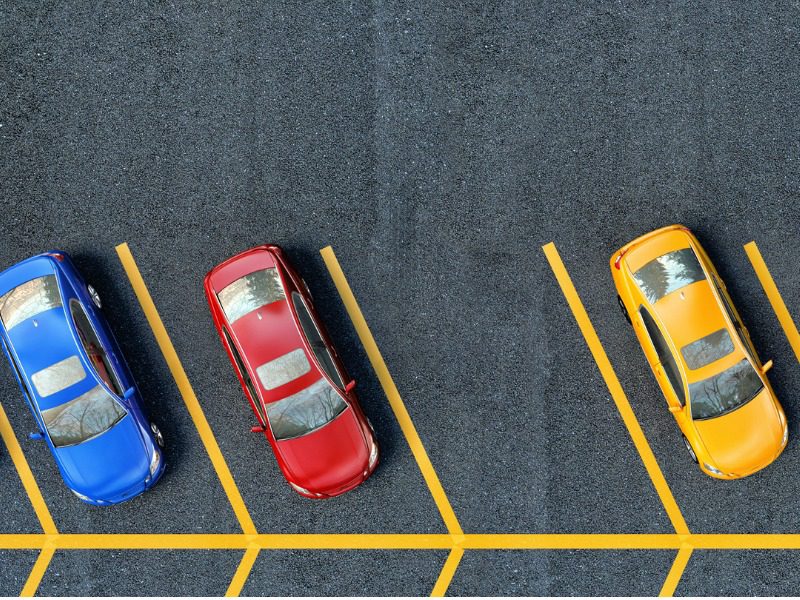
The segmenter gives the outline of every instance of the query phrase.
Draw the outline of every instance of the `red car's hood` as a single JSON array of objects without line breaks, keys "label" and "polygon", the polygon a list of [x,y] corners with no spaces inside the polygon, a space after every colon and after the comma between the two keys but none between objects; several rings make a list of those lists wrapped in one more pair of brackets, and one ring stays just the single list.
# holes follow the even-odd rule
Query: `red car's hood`
[{"label": "red car's hood", "polygon": [[277,442],[277,446],[285,463],[291,474],[291,481],[312,492],[324,493],[335,490],[348,483],[368,468],[369,451],[358,421],[352,408],[349,407],[335,419],[320,429],[301,437]]}]

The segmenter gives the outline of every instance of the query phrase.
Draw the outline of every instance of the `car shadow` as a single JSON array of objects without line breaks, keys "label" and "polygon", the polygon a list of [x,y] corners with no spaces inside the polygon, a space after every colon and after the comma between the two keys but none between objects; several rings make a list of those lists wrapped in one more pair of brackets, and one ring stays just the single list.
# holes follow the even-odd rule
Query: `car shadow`
[{"label": "car shadow", "polygon": [[[381,451],[381,463],[390,464],[395,458],[398,452],[403,452],[405,445],[398,436],[399,426],[380,383],[357,334],[336,287],[319,252],[313,252],[298,246],[284,245],[282,247],[292,264],[308,285],[312,295],[315,307],[323,322],[349,374],[357,383],[356,391],[362,408],[373,424]],[[359,304],[363,308],[365,300],[357,297]]]},{"label": "car shadow", "polygon": [[[180,467],[184,460],[183,452],[184,444],[173,443],[180,437],[176,425],[183,416],[177,411],[184,411],[185,407],[174,379],[161,353],[150,352],[151,344],[140,344],[136,341],[153,337],[153,332],[140,308],[129,282],[117,276],[118,265],[113,265],[114,256],[107,253],[82,251],[69,254],[87,283],[95,287],[102,299],[102,311],[116,339],[140,392],[147,417],[158,425],[166,441],[165,455],[169,466],[163,477],[169,477],[169,471]],[[170,390],[177,397],[175,401],[164,401],[165,390]]]}]

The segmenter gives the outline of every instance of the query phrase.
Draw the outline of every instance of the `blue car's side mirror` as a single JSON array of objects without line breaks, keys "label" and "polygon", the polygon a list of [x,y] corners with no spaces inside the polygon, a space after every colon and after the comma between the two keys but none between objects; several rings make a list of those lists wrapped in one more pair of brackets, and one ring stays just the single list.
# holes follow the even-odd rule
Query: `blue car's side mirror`
[{"label": "blue car's side mirror", "polygon": [[36,432],[31,432],[29,435],[29,439],[34,440],[39,440],[43,439],[44,436],[42,432],[38,431]]},{"label": "blue car's side mirror", "polygon": [[129,388],[125,391],[123,396],[125,400],[130,400],[135,394],[135,388],[131,387],[132,388]]}]

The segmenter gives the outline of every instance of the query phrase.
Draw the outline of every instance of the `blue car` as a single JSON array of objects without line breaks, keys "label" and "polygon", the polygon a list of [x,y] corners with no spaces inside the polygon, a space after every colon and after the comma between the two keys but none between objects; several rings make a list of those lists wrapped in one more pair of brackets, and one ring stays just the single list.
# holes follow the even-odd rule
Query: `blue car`
[{"label": "blue car", "polygon": [[27,259],[0,273],[0,330],[3,348],[39,428],[30,438],[43,440],[48,444],[67,486],[84,502],[95,505],[110,505],[131,499],[153,486],[163,474],[165,464],[162,456],[163,438],[159,430],[145,416],[137,387],[101,310],[101,300],[95,289],[86,284],[67,254],[60,251],[53,251]]}]

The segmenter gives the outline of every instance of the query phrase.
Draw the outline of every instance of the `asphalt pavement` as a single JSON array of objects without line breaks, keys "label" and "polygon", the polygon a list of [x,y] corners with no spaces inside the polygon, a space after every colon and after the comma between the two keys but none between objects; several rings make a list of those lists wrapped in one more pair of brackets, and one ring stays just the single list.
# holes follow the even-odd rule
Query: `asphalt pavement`
[{"label": "asphalt pavement", "polygon": [[[54,247],[66,250],[103,297],[107,316],[167,442],[167,473],[151,492],[115,508],[87,508],[66,489],[44,444],[26,439],[34,424],[7,365],[0,368],[0,398],[60,532],[68,533],[240,533],[240,527],[114,249],[127,241],[257,528],[269,533],[446,533],[445,525],[318,251],[331,244],[462,527],[467,533],[673,533],[672,526],[541,248],[554,241],[691,531],[701,533],[793,533],[800,529],[800,366],[742,248],[755,239],[792,315],[800,319],[798,174],[800,170],[800,5],[797,1],[744,3],[486,2],[414,4],[379,2],[145,2],[71,6],[60,3],[6,2],[0,10],[0,268]],[[619,314],[607,260],[618,247],[649,230],[677,222],[692,228],[718,267],[764,361],[775,359],[770,378],[790,420],[790,445],[773,465],[752,477],[728,483],[710,479],[692,465],[635,336]],[[286,486],[265,439],[248,431],[254,420],[216,334],[202,292],[202,278],[211,267],[239,251],[267,242],[280,244],[304,276],[376,429],[382,450],[382,464],[366,485],[324,503],[304,500]],[[453,595],[654,595],[660,591],[675,551],[467,551],[447,592]],[[429,595],[448,553],[440,550],[280,550],[261,552],[244,587],[245,595]],[[223,595],[243,554],[233,550],[57,551],[38,588],[41,595]],[[682,595],[793,595],[800,585],[797,551],[695,551],[676,591]],[[0,534],[42,531],[7,452],[0,447]],[[26,582],[37,551],[0,550],[0,591],[15,596]]]}]

